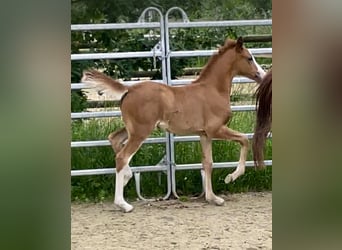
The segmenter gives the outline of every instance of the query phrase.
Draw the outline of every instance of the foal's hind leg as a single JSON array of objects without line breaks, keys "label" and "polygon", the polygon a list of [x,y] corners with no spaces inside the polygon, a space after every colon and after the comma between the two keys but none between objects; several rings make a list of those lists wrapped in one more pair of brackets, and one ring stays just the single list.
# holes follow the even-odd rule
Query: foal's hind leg
[{"label": "foal's hind leg", "polygon": [[125,212],[129,212],[133,210],[133,206],[129,204],[124,200],[123,193],[125,181],[125,176],[130,169],[129,167],[129,163],[131,159],[142,144],[143,142],[148,136],[153,129],[153,127],[145,129],[140,127],[140,132],[143,131],[143,133],[137,134],[133,133],[129,134],[128,141],[121,150],[116,156],[116,179],[115,194],[115,198],[114,203],[118,206]]},{"label": "foal's hind leg", "polygon": [[231,174],[227,175],[225,179],[225,183],[227,183],[231,182],[235,180],[240,176],[244,174],[245,170],[246,159],[248,151],[248,140],[247,136],[242,133],[238,132],[226,127],[227,126],[222,126],[219,130],[214,133],[214,137],[220,139],[231,140],[239,142],[241,145],[240,156],[239,163],[235,171]]},{"label": "foal's hind leg", "polygon": [[[128,134],[126,128],[123,128],[119,130],[112,133],[108,136],[108,140],[109,140],[115,153],[118,154],[124,146],[125,143],[128,138]],[[124,187],[132,177],[133,175],[131,170],[129,166],[128,168],[125,168],[124,175]]]},{"label": "foal's hind leg", "polygon": [[224,201],[223,199],[215,195],[212,189],[212,166],[213,162],[212,157],[212,141],[206,136],[202,135],[200,138],[200,141],[202,149],[202,163],[205,173],[205,197],[208,202],[212,202],[216,204],[217,205],[223,205]]}]

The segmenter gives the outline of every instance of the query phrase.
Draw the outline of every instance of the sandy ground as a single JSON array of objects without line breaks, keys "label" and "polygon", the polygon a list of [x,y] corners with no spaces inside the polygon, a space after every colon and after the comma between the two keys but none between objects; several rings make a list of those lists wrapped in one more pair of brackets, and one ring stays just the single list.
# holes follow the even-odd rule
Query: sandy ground
[{"label": "sandy ground", "polygon": [[94,204],[72,204],[71,211],[72,216],[71,226],[71,250],[92,249],[140,249],[237,249],[272,249],[272,192],[263,192],[261,193],[247,193],[222,196],[226,201],[221,207],[208,204],[203,200],[182,202],[177,200],[147,202],[139,201],[131,203],[136,207],[131,213],[123,213],[114,207],[112,203]]}]

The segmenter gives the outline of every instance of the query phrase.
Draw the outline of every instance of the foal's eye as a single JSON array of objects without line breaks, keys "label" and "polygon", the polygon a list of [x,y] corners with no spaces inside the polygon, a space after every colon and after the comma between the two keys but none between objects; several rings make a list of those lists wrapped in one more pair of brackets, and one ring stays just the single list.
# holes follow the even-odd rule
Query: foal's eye
[{"label": "foal's eye", "polygon": [[252,56],[251,58],[250,56],[248,59],[249,62],[252,62],[253,60]]}]

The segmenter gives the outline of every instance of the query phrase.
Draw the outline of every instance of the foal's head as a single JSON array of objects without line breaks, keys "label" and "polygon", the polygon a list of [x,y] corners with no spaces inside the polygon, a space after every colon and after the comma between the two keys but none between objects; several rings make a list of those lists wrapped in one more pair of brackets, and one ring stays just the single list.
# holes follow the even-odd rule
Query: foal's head
[{"label": "foal's head", "polygon": [[239,75],[247,77],[257,82],[258,83],[260,83],[265,73],[260,66],[256,62],[253,56],[248,49],[246,49],[243,45],[243,41],[242,37],[239,37],[236,41],[235,47],[236,59],[234,65],[235,72]]}]

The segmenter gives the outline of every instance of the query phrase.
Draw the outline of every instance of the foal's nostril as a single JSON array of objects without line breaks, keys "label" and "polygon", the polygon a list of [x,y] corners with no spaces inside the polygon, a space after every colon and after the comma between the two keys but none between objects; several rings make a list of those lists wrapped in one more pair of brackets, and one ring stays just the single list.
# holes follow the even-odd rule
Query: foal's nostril
[{"label": "foal's nostril", "polygon": [[258,84],[259,83],[262,81],[262,77],[263,78],[261,73],[259,72],[258,71],[255,75],[255,80]]}]

